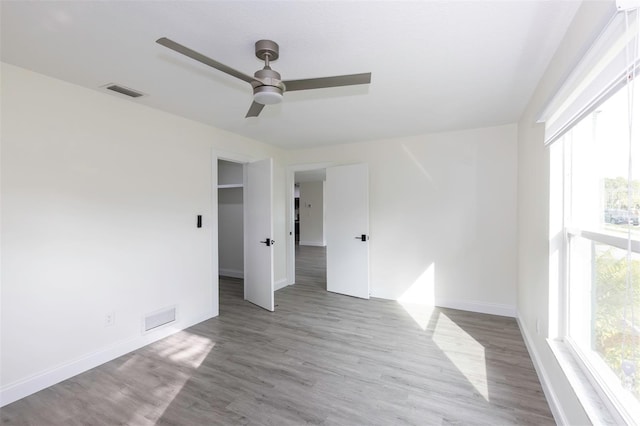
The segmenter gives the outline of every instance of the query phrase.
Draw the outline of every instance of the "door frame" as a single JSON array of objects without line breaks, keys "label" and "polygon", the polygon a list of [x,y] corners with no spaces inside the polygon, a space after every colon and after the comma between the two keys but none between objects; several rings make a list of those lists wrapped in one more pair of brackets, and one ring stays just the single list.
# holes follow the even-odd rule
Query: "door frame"
[{"label": "door frame", "polygon": [[286,187],[285,198],[287,206],[286,211],[286,217],[288,232],[286,246],[286,269],[287,285],[295,284],[295,193],[294,189],[295,181],[295,172],[302,171],[307,171],[324,169],[335,166],[340,164],[333,162],[322,162],[320,163],[307,163],[290,165],[286,167]]},{"label": "door frame", "polygon": [[[246,163],[260,160],[269,157],[258,157],[231,151],[222,150],[212,147],[211,156],[211,174],[212,190],[211,199],[212,203],[211,218],[212,264],[212,283],[211,287],[212,295],[212,316],[215,317],[219,316],[219,241],[218,228],[219,224],[218,211],[218,160],[228,161],[242,164],[243,166],[243,223],[247,221],[246,214],[244,209],[246,193],[244,190],[246,183]],[[243,249],[243,258],[247,255]],[[243,289],[243,298],[244,296],[244,287]],[[212,255],[215,251],[215,256]]]}]

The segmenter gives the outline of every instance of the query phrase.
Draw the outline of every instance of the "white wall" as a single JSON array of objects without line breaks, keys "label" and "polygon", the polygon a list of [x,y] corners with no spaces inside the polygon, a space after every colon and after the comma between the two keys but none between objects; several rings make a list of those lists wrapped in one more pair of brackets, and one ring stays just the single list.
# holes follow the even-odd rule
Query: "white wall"
[{"label": "white wall", "polygon": [[[0,389],[3,404],[64,379],[167,334],[217,314],[217,218],[217,189],[212,186],[217,168],[211,152],[235,152],[254,158],[279,157],[281,150],[201,124],[136,104],[129,100],[72,85],[2,63],[2,125],[1,134],[2,152],[1,331],[2,335]],[[169,305],[178,306],[178,320],[174,327],[141,336],[141,316]],[[276,278],[283,281],[285,274],[284,249],[276,252]],[[277,189],[275,203],[277,215],[284,217],[284,189]],[[276,239],[285,240],[284,220],[276,223]],[[284,170],[275,170],[276,187],[284,188]],[[115,326],[105,327],[105,314],[115,312]],[[203,228],[196,228],[196,214],[203,214]]]},{"label": "white wall", "polygon": [[299,208],[300,220],[300,245],[321,246],[326,246],[324,231],[325,208],[324,210],[324,182],[304,182],[300,183],[300,204]]},{"label": "white wall", "polygon": [[398,299],[412,287],[435,285],[435,301],[440,305],[515,316],[516,292],[516,224],[517,128],[514,124],[496,127],[461,131],[289,152],[289,165],[325,162],[339,164],[364,162],[368,164],[370,177],[370,234],[371,296]]},{"label": "white wall", "polygon": [[[584,2],[579,10],[564,39],[546,71],[518,125],[518,147],[519,151],[518,168],[518,302],[519,320],[531,352],[538,364],[538,368],[550,402],[558,420],[570,424],[591,424],[546,342],[551,319],[557,313],[549,309],[550,297],[550,283],[557,280],[557,249],[550,250],[550,237],[553,244],[558,240],[557,227],[550,228],[549,214],[550,190],[550,162],[549,150],[544,147],[544,126],[536,123],[538,116],[574,66],[611,15],[614,6],[614,2]],[[536,332],[536,321],[540,322],[540,333]]]}]

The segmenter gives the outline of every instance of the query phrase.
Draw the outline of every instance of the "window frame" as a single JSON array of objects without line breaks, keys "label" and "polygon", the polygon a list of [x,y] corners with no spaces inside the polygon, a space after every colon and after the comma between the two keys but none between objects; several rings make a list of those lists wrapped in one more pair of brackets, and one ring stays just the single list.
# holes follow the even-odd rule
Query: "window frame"
[{"label": "window frame", "polygon": [[[573,164],[575,155],[573,141],[573,130],[618,91],[625,90],[635,77],[636,93],[640,93],[640,47],[640,11],[636,0],[631,3],[618,0],[610,19],[577,64],[546,105],[537,121],[545,126],[544,144],[550,151],[549,260],[548,343],[590,418],[597,423],[599,414],[606,417],[605,408],[616,423],[636,424],[640,418],[639,398],[624,389],[619,377],[593,346],[594,340],[592,326],[596,311],[593,307],[595,285],[600,285],[594,274],[597,250],[594,244],[603,244],[614,249],[628,250],[627,256],[640,255],[640,235],[630,233],[617,235],[604,227],[597,229],[591,218],[582,223],[583,215],[578,209],[576,217],[572,215],[572,204],[584,202],[580,192],[572,192],[583,167],[582,163]],[[589,330],[580,326],[586,317],[590,317]],[[635,111],[640,109],[640,95],[636,95]],[[636,125],[635,133],[640,134],[640,126]],[[572,273],[574,277],[574,286],[570,285]],[[634,135],[633,145],[640,142]],[[593,402],[597,407],[591,406],[586,400]],[[574,218],[581,222],[570,223]],[[577,329],[572,325],[576,323],[580,325]],[[640,378],[640,370],[635,374]],[[572,249],[577,250],[572,256]]]},{"label": "window frame", "polygon": [[[635,424],[639,423],[634,419],[640,419],[640,405],[632,395],[628,395],[620,385],[614,385],[619,379],[606,363],[596,354],[587,353],[570,334],[571,263],[571,239],[582,238],[592,243],[598,243],[626,251],[630,247],[632,253],[640,255],[640,236],[632,237],[630,233],[617,235],[609,231],[586,227],[582,228],[568,221],[571,211],[573,183],[571,174],[573,167],[572,137],[571,129],[583,120],[579,120],[560,138],[555,143],[559,145],[560,151],[555,154],[561,156],[560,161],[555,163],[562,171],[555,170],[562,178],[561,208],[554,214],[561,215],[562,241],[560,247],[559,271],[560,277],[557,298],[557,319],[555,340],[563,343],[595,392],[604,404],[617,423]],[[623,87],[617,85],[601,98],[600,106]],[[588,113],[582,119],[588,119]],[[550,302],[550,309],[554,306]]]}]

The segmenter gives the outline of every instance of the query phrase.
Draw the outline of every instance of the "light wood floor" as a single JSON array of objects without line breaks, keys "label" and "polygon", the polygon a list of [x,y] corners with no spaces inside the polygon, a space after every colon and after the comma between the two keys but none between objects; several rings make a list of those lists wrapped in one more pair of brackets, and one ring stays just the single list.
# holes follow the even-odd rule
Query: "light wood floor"
[{"label": "light wood floor", "polygon": [[219,316],[2,408],[0,416],[3,425],[215,425],[219,424],[266,425],[447,425],[555,424],[514,319],[446,309],[414,312],[393,301],[373,299],[367,301],[325,292],[324,268],[313,259],[324,261],[324,248],[300,246],[298,254],[298,283],[276,292],[276,311],[272,314],[242,300],[242,283],[234,278],[221,280]]}]

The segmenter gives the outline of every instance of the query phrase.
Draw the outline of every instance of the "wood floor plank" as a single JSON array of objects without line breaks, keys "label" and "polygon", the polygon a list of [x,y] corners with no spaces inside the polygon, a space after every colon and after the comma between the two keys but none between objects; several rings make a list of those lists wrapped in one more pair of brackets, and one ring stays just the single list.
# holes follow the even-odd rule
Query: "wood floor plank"
[{"label": "wood floor plank", "polygon": [[325,248],[297,246],[297,283],[276,292],[276,312],[270,313],[243,300],[242,280],[230,278],[220,279],[220,316],[202,323],[2,408],[0,414],[2,425],[302,425],[420,425],[515,424],[534,425],[555,424],[515,320],[509,318],[438,308],[422,313],[428,321],[421,325],[397,302],[378,299],[363,300],[326,292]]}]

